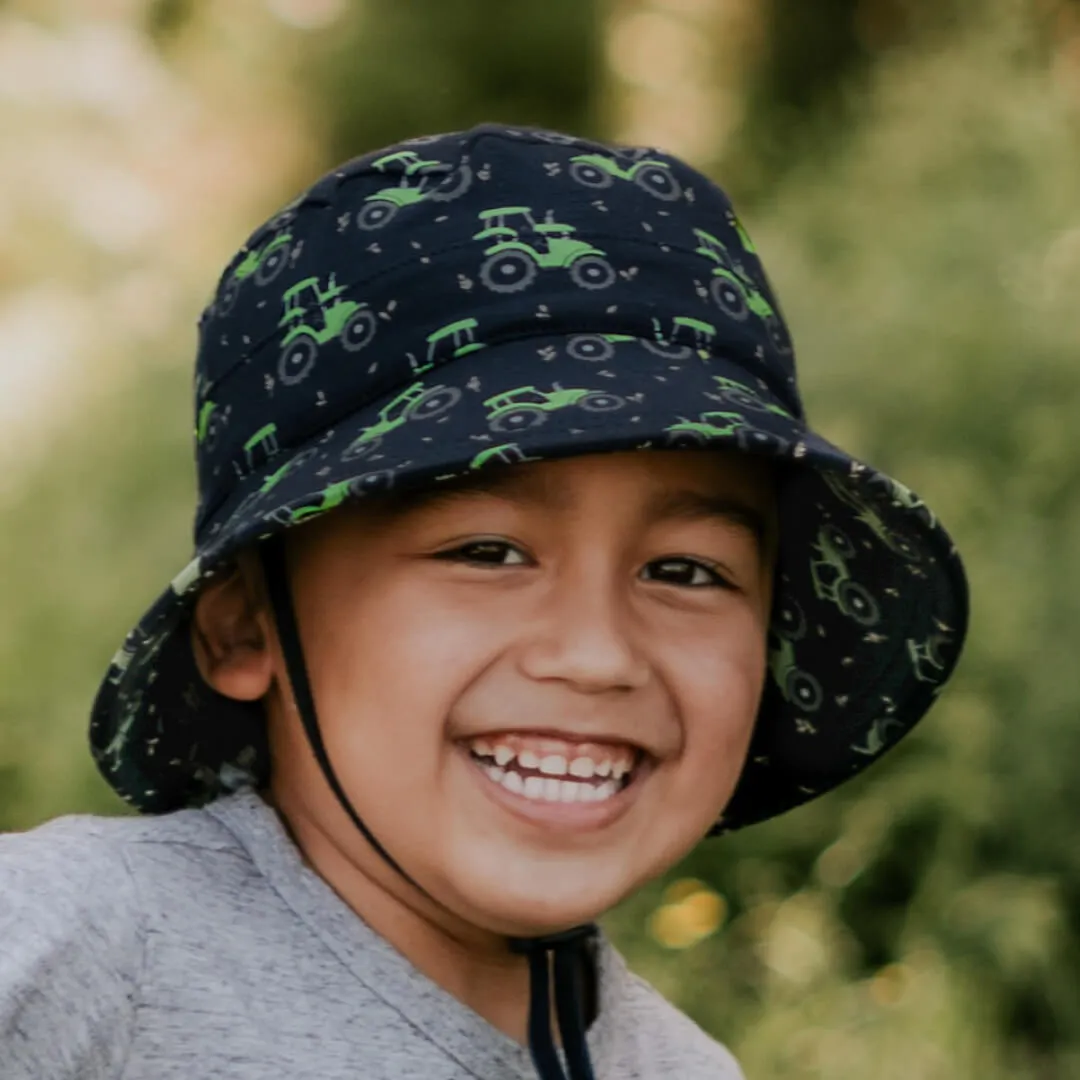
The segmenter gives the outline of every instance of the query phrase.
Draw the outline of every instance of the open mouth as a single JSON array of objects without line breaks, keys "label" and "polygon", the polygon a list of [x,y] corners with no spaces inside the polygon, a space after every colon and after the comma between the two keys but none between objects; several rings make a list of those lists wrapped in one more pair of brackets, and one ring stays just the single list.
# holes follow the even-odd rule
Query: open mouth
[{"label": "open mouth", "polygon": [[602,803],[614,797],[630,783],[643,756],[643,751],[630,746],[595,743],[575,744],[556,739],[525,738],[521,736],[509,735],[469,740],[467,746],[471,757],[490,779],[512,793],[537,802],[560,803]]}]

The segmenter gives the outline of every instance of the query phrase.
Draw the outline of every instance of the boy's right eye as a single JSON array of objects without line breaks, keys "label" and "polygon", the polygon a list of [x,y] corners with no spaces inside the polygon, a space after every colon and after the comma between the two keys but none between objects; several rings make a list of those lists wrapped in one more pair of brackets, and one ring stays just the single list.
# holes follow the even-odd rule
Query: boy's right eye
[{"label": "boy's right eye", "polygon": [[526,565],[529,560],[520,549],[506,541],[485,539],[470,542],[449,550],[438,552],[434,557],[449,561],[458,561],[497,567],[515,565]]}]

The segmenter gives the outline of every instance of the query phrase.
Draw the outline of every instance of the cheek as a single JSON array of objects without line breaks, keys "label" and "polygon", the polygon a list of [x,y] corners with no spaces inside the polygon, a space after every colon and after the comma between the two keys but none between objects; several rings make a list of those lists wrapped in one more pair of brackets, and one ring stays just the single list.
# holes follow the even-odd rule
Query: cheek
[{"label": "cheek", "polygon": [[742,768],[758,709],[766,672],[765,628],[757,618],[730,623],[715,635],[703,634],[670,657],[669,681],[680,717],[683,739],[681,751],[673,763],[672,778],[689,819],[701,818],[707,827],[728,801]]},{"label": "cheek", "polygon": [[311,635],[311,672],[318,702],[319,720],[328,743],[338,747],[334,764],[348,775],[368,784],[394,783],[399,788],[414,783],[432,784],[444,759],[447,718],[465,687],[497,656],[501,637],[497,623],[474,606],[415,586],[398,585],[388,580],[378,587],[362,590],[363,596],[339,606],[352,614],[332,624],[325,622]]}]

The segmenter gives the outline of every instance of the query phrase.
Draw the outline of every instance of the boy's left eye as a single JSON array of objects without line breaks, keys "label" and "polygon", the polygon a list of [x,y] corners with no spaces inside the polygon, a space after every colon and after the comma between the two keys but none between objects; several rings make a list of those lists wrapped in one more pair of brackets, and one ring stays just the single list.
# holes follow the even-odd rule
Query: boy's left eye
[{"label": "boy's left eye", "polygon": [[669,584],[692,587],[710,587],[733,588],[733,585],[714,568],[700,561],[686,557],[669,557],[648,563],[643,572],[647,574],[647,579]]}]

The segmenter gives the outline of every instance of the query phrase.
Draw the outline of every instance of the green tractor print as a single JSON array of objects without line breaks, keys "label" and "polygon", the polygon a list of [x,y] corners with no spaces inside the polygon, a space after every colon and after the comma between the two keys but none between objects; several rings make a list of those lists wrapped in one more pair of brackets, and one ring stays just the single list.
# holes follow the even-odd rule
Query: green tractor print
[{"label": "green tractor print", "polygon": [[404,166],[398,185],[385,188],[367,197],[363,208],[356,213],[356,224],[359,229],[369,231],[385,227],[403,207],[427,200],[438,202],[452,201],[464,193],[472,183],[472,170],[465,162],[453,168],[443,161],[423,159],[417,152],[405,150],[386,155],[373,162],[372,167],[384,172],[391,165]]},{"label": "green tractor print", "polygon": [[357,498],[377,492],[390,490],[393,485],[394,473],[390,470],[379,470],[346,480],[329,484],[320,494],[319,503],[294,509],[282,508],[269,515],[270,519],[286,526],[298,523],[327,512],[340,506],[349,498]]},{"label": "green tractor print", "polygon": [[488,410],[487,420],[491,431],[508,432],[524,430],[538,426],[545,422],[548,413],[570,407],[579,407],[589,412],[606,412],[621,409],[626,403],[623,397],[605,392],[578,388],[564,389],[553,383],[552,392],[542,391],[532,386],[518,388],[487,398],[483,404]]},{"label": "green tractor print", "polygon": [[[705,360],[709,355],[708,346],[717,334],[716,327],[705,321],[686,316],[677,316],[672,319],[672,330],[670,334],[664,335],[659,318],[652,317],[653,334],[651,339],[627,334],[581,334],[570,336],[565,349],[572,358],[598,363],[608,361],[615,353],[615,343],[626,341],[640,343],[648,350],[663,358],[675,360],[684,359],[696,352]],[[688,337],[694,341],[693,346],[685,342]]]},{"label": "green tractor print", "polygon": [[485,344],[475,340],[475,332],[479,324],[475,318],[468,317],[458,320],[440,328],[429,335],[426,340],[428,346],[425,359],[420,363],[412,353],[407,353],[415,375],[420,375],[441,363],[464,356],[472,352],[485,348]]},{"label": "green tractor print", "polygon": [[794,642],[788,639],[780,638],[775,649],[770,650],[769,659],[770,672],[783,698],[805,712],[813,712],[820,708],[823,700],[823,694],[820,684],[816,678],[797,666]]},{"label": "green tractor print", "polygon": [[550,210],[544,221],[537,223],[530,207],[513,206],[486,210],[478,215],[484,226],[472,239],[490,242],[484,250],[485,260],[480,267],[479,276],[485,287],[496,293],[514,293],[528,288],[541,269],[567,269],[572,281],[580,288],[594,290],[607,288],[615,282],[616,274],[603,251],[586,242],[573,238],[574,226],[552,222]]},{"label": "green tractor print", "polygon": [[259,490],[259,495],[264,494],[278,485],[286,476],[317,455],[317,450],[310,448],[297,453],[265,479]]},{"label": "green tractor print", "polygon": [[707,440],[714,438],[728,438],[737,435],[747,427],[746,419],[739,413],[724,411],[710,411],[700,415],[696,421],[683,418],[666,428],[667,438],[667,445],[673,448],[692,449],[704,445]]},{"label": "green tractor print", "polygon": [[920,555],[917,547],[909,538],[890,529],[879,514],[869,503],[858,496],[838,475],[823,472],[822,476],[826,484],[837,498],[856,512],[856,520],[863,524],[883,543],[892,551],[911,561],[919,561]]},{"label": "green tractor print", "polygon": [[478,470],[492,463],[505,465],[516,464],[528,461],[537,461],[542,459],[535,457],[529,456],[515,443],[506,443],[486,448],[474,456],[469,465],[469,470]]},{"label": "green tractor print", "polygon": [[195,434],[197,442],[203,450],[209,452],[216,448],[219,440],[229,424],[233,406],[227,405],[223,408],[211,400],[206,400],[199,410]]},{"label": "green tractor print", "polygon": [[890,731],[897,729],[903,731],[904,727],[903,723],[894,717],[883,717],[874,720],[862,744],[852,744],[851,751],[870,757],[875,757],[881,754],[889,744]]},{"label": "green tractor print", "polygon": [[289,512],[290,523],[294,524],[304,520],[309,517],[316,516],[339,506],[347,499],[351,492],[352,480],[347,480],[328,485],[323,491],[320,503],[314,506],[303,507]]},{"label": "green tractor print", "polygon": [[[786,354],[791,352],[791,347],[779,317],[770,303],[757,288],[738,260],[732,258],[728,248],[718,238],[704,230],[695,227],[694,233],[699,243],[694,252],[711,260],[714,264],[710,286],[710,294],[713,300],[728,317],[736,321],[743,321],[752,313],[761,319],[777,352]],[[740,228],[740,237],[746,233]]]},{"label": "green tractor print", "polygon": [[682,194],[681,186],[667,163],[656,159],[640,159],[624,168],[617,160],[600,154],[581,154],[572,158],[569,173],[574,180],[587,187],[601,189],[610,187],[616,178],[633,183],[655,198],[667,201],[677,200]]},{"label": "green tractor print", "polygon": [[733,210],[729,209],[725,215],[728,222],[738,236],[745,252],[754,255],[758,254],[756,248],[753,242],[738,216]]},{"label": "green tractor print", "polygon": [[335,277],[331,274],[326,286],[320,287],[317,277],[308,277],[291,286],[283,295],[283,313],[278,325],[287,329],[283,339],[278,368],[279,380],[286,385],[295,385],[307,378],[316,362],[320,346],[336,338],[347,351],[356,352],[367,346],[376,335],[377,323],[375,315],[367,305],[340,298],[345,288],[336,284]]},{"label": "green tractor print", "polygon": [[275,280],[290,260],[292,235],[286,232],[277,234],[263,249],[250,251],[227,278],[223,285],[215,307],[216,314],[220,316],[228,314],[232,309],[239,295],[242,284],[251,277],[258,286],[263,286]]},{"label": "green tractor print", "polygon": [[723,376],[715,375],[711,377],[718,388],[715,393],[707,395],[720,403],[736,407],[751,412],[768,413],[781,416],[787,419],[793,419],[789,411],[778,405],[766,402],[756,395],[743,383]]},{"label": "green tractor print", "polygon": [[381,445],[383,437],[409,421],[428,420],[443,414],[457,403],[461,396],[461,390],[455,387],[437,386],[425,388],[422,382],[416,382],[399,394],[378,412],[376,422],[364,429],[342,454],[342,461],[355,460],[369,456]]},{"label": "green tractor print", "polygon": [[771,674],[783,698],[805,712],[816,712],[823,702],[823,692],[819,681],[809,673],[797,666],[795,643],[805,637],[807,626],[805,616],[801,608],[793,599],[785,598],[779,603],[770,627],[769,665]]},{"label": "green tractor print", "polygon": [[280,448],[277,436],[277,426],[273,423],[268,423],[256,431],[243,445],[247,473],[252,472],[278,453]]},{"label": "green tractor print", "polygon": [[856,555],[854,544],[842,530],[828,523],[819,530],[813,549],[817,556],[811,560],[810,567],[814,591],[818,598],[836,605],[842,613],[861,625],[872,626],[880,621],[880,613],[877,603],[865,588],[853,580],[848,564]]},{"label": "green tractor print", "polygon": [[923,682],[934,683],[941,683],[946,665],[939,648],[950,641],[950,634],[943,629],[938,629],[921,642],[910,639],[906,642],[908,653],[916,679]]}]

